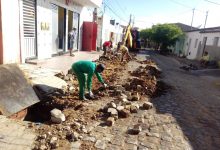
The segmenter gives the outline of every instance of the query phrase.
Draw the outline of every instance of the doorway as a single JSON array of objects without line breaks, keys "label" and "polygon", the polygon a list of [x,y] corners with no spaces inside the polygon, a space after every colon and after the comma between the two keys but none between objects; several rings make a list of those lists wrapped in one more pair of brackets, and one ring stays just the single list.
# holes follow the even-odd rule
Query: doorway
[{"label": "doorway", "polygon": [[190,37],[188,44],[188,46],[186,56],[190,55],[189,50],[190,52],[191,43],[192,39]]},{"label": "doorway", "polygon": [[65,9],[61,7],[51,3],[52,15],[52,54],[58,54],[60,52],[64,52],[65,48],[65,32],[66,26],[65,28],[66,22],[66,9]]},{"label": "doorway", "polygon": [[66,9],[63,8],[58,6],[58,52],[61,52],[62,50],[62,53],[65,49],[65,40],[66,32],[65,34],[66,26],[66,20],[65,22],[66,18]]},{"label": "doorway", "polygon": [[[197,58],[201,58],[202,57],[206,47],[207,37],[204,37],[202,43],[203,44],[200,44],[198,51]],[[200,41],[200,43],[201,43],[201,42]]]},{"label": "doorway", "polygon": [[78,50],[79,36],[79,14],[75,12],[69,10],[68,13],[68,33],[74,28],[76,28],[75,35],[74,43],[73,47],[73,51],[76,50]]}]

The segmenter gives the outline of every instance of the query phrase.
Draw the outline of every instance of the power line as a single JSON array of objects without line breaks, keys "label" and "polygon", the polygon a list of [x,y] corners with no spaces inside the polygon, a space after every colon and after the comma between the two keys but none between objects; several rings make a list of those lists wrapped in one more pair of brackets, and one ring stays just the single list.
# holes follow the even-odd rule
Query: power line
[{"label": "power line", "polygon": [[126,17],[127,15],[125,12],[126,11],[122,11],[124,10],[120,4],[118,1],[119,0],[115,0],[115,2],[116,2],[118,7],[120,8],[121,12],[124,12],[123,13]]},{"label": "power line", "polygon": [[205,1],[206,1],[213,4],[218,5],[220,5],[220,3],[212,2],[214,1],[204,0]]},{"label": "power line", "polygon": [[108,6],[106,2],[102,3],[114,14],[120,19],[128,23],[128,21],[127,21],[116,13],[110,6]]},{"label": "power line", "polygon": [[188,8],[193,9],[200,12],[204,13],[206,12],[198,9],[196,9],[190,6],[184,4],[176,1],[174,0],[169,0],[174,3],[182,6]]},{"label": "power line", "polygon": [[[105,0],[105,3],[114,10],[114,12],[116,12],[117,14],[120,14],[123,15],[123,19],[124,17],[127,18],[129,16],[125,14],[125,11],[123,11],[121,6],[119,6],[115,3],[116,5],[113,5],[113,3],[110,2],[110,0],[108,0],[108,2]],[[117,10],[121,10],[121,12],[123,12],[123,14],[122,13],[118,13],[118,11]],[[117,5],[118,7],[117,8],[115,7]],[[120,4],[118,3],[120,5]],[[119,7],[120,7],[120,8]],[[119,9],[118,9],[119,8]],[[124,15],[123,14],[124,14]],[[122,18],[122,17],[121,18]]]}]

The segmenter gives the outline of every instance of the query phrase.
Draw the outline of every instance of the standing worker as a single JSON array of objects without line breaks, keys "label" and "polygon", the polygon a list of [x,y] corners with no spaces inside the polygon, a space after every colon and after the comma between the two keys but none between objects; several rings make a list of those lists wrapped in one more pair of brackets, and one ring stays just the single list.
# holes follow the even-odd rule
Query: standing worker
[{"label": "standing worker", "polygon": [[209,65],[210,57],[207,51],[205,51],[203,56],[202,57],[200,61],[201,66],[203,67],[207,67],[208,63]]},{"label": "standing worker", "polygon": [[103,55],[105,56],[107,52],[107,49],[108,51],[111,47],[112,49],[112,41],[110,40],[111,41],[107,41],[103,43],[103,51],[104,51]]},{"label": "standing worker", "polygon": [[96,63],[89,61],[78,61],[72,65],[72,71],[76,74],[79,84],[79,99],[82,100],[87,100],[84,95],[85,89],[85,83],[86,79],[85,74],[87,74],[87,88],[89,92],[89,96],[92,97],[94,96],[91,89],[92,85],[92,78],[94,74],[97,76],[98,80],[102,83],[105,88],[107,87],[107,84],[105,84],[100,73],[104,71],[105,67],[103,64],[100,64],[96,65]]},{"label": "standing worker", "polygon": [[73,28],[68,34],[68,49],[70,52],[70,56],[74,56],[72,53],[73,47],[74,49],[74,44],[76,37],[76,28]]},{"label": "standing worker", "polygon": [[128,58],[128,56],[130,60],[131,59],[133,58],[130,56],[128,48],[121,43],[123,42],[119,42],[118,44],[117,51],[121,51],[122,55],[121,57],[121,61],[122,63],[125,56]]}]

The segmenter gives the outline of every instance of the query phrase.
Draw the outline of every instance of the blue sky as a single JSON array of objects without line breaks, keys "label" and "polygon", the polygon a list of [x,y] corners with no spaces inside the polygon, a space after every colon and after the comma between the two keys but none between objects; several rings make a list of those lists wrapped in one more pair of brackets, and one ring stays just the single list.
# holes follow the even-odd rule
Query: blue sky
[{"label": "blue sky", "polygon": [[173,23],[180,22],[186,24],[191,25],[193,10],[191,9],[195,8],[193,26],[198,27],[200,26],[203,27],[205,22],[206,13],[208,10],[208,16],[207,20],[206,27],[220,26],[220,0],[102,0],[106,6],[105,13],[109,15],[113,19],[115,19],[122,24],[127,24],[124,22],[129,20],[130,13],[135,19],[135,26],[142,28],[150,27],[154,24],[161,23]]}]

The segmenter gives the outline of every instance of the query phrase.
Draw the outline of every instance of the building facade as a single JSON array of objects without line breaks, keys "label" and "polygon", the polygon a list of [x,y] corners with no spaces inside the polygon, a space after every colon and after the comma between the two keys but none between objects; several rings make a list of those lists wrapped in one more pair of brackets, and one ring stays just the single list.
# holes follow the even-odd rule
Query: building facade
[{"label": "building facade", "polygon": [[123,26],[118,22],[115,20],[114,20],[106,14],[101,15],[103,16],[98,17],[97,24],[98,22],[98,31],[97,42],[97,46],[98,48],[102,48],[102,44],[106,41],[112,40],[114,46],[116,46],[118,42],[122,41],[123,33],[125,26]]},{"label": "building facade", "polygon": [[0,37],[0,64],[11,63],[23,63],[27,60],[32,59],[41,59],[50,58],[54,55],[67,52],[68,50],[68,33],[72,28],[76,28],[76,36],[74,44],[74,50],[82,50],[82,42],[83,22],[87,21],[92,22],[93,20],[93,14],[94,8],[101,7],[102,0],[35,0],[0,0],[0,6],[1,18],[0,26],[1,30]]},{"label": "building facade", "polygon": [[219,42],[220,34],[220,27],[215,27],[213,28],[208,28],[195,30],[186,32],[186,37],[184,47],[184,52],[188,59],[200,59],[203,55],[206,50],[209,54],[211,59],[219,61],[220,59],[220,40]]}]

